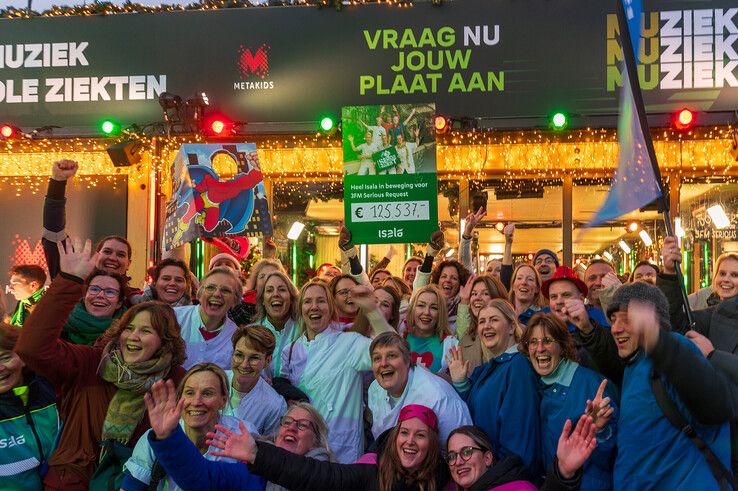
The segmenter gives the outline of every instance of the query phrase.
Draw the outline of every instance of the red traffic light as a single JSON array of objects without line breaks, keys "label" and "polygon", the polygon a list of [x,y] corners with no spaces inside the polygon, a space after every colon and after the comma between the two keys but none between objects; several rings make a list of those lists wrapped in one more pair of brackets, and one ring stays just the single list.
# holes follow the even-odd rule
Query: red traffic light
[{"label": "red traffic light", "polygon": [[434,119],[434,127],[437,133],[445,133],[449,128],[449,119],[442,115],[437,115]]},{"label": "red traffic light", "polygon": [[694,112],[686,108],[684,108],[675,113],[672,120],[673,127],[678,130],[687,130],[693,127],[695,123],[696,118]]},{"label": "red traffic light", "polygon": [[203,120],[202,127],[202,131],[204,134],[216,137],[226,137],[234,134],[234,123],[229,119],[219,114],[217,115],[213,115]]},{"label": "red traffic light", "polygon": [[3,138],[8,139],[13,137],[16,133],[16,128],[10,125],[5,124],[1,126],[0,127],[0,134]]}]

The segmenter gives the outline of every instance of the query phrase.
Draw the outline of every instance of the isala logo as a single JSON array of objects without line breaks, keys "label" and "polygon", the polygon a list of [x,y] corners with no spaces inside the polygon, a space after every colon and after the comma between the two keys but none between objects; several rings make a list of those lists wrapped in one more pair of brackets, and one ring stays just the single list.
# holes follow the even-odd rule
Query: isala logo
[{"label": "isala logo", "polygon": [[26,442],[25,435],[21,435],[19,436],[12,436],[8,438],[4,438],[0,439],[0,449],[8,448],[20,445],[24,445]]},{"label": "isala logo", "polygon": [[[240,45],[239,50],[239,55],[237,61],[237,67],[239,71],[239,78],[243,81],[239,82],[234,82],[233,87],[234,90],[274,89],[274,81],[268,80],[269,74],[269,52],[270,48],[268,44],[263,44],[253,51],[252,48]],[[246,79],[253,79],[258,77],[262,81],[249,81]]]}]

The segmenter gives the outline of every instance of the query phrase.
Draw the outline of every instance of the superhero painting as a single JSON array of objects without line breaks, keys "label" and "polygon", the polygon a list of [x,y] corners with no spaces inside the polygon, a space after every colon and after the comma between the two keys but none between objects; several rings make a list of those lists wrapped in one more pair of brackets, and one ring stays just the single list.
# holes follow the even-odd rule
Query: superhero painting
[{"label": "superhero painting", "polygon": [[255,144],[186,144],[181,147],[172,165],[172,194],[166,208],[163,248],[168,250],[197,238],[272,235],[272,229],[257,152]]}]

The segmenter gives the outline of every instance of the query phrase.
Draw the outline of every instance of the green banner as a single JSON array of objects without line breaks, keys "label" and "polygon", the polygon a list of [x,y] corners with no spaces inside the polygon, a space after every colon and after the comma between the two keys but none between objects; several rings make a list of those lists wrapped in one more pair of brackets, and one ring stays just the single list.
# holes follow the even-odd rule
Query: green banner
[{"label": "green banner", "polygon": [[407,242],[427,242],[432,232],[438,229],[436,155],[435,131],[432,124],[435,111],[435,104],[405,104],[389,106],[349,106],[342,109],[344,169],[344,221],[356,244],[369,244]]}]

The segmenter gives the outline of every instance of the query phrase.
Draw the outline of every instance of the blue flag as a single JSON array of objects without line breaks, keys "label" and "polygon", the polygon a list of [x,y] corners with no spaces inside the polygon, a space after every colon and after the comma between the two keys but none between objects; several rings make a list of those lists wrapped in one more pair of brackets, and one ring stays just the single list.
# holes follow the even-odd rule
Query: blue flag
[{"label": "blue flag", "polygon": [[[623,63],[623,83],[620,93],[620,110],[617,130],[619,147],[618,156],[618,165],[611,183],[607,198],[601,207],[586,226],[592,227],[617,218],[647,205],[662,195],[661,186],[654,172],[654,168],[647,149],[646,140],[651,135],[646,135],[641,125],[629,78],[638,74],[630,74],[625,63]],[[641,6],[640,0],[623,0],[630,34],[637,61],[640,32]],[[630,55],[624,49],[624,56]]]}]

